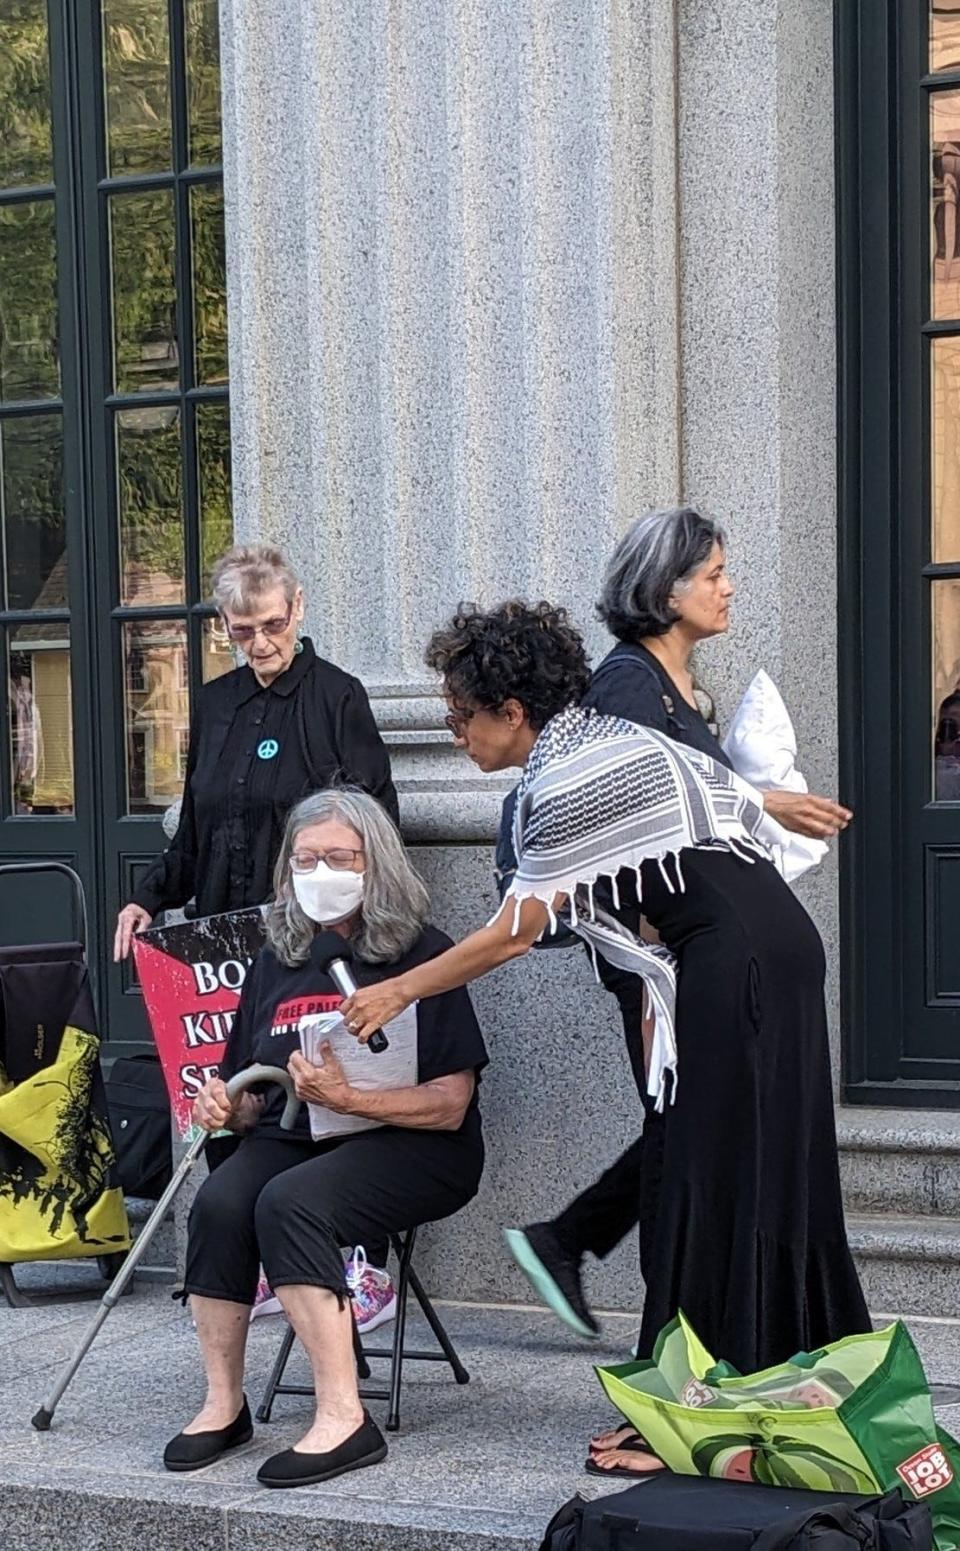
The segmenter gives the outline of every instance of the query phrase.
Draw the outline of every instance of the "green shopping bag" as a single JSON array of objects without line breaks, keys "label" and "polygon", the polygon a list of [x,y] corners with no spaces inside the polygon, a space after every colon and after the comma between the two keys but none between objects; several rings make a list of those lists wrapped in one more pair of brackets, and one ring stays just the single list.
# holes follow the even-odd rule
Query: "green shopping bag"
[{"label": "green shopping bag", "polygon": [[652,1359],[596,1369],[608,1398],[649,1442],[654,1452],[675,1472],[834,1492],[874,1493],[898,1487],[930,1508],[938,1551],[957,1551],[960,1543],[960,1445],[936,1425],[929,1388],[918,1353],[904,1324],[897,1322],[882,1331],[851,1337],[757,1374],[742,1376],[727,1363],[716,1363],[681,1313],[659,1335]]}]

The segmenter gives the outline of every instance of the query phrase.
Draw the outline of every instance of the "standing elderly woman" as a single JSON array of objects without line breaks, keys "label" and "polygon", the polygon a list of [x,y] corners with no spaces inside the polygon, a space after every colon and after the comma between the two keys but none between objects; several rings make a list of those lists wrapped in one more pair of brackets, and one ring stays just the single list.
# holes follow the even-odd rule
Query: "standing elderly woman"
[{"label": "standing elderly woman", "polygon": [[[314,1011],[333,1012],[342,998],[312,949],[317,930],[338,932],[361,985],[415,969],[447,948],[451,940],[427,923],[428,894],[407,860],[399,835],[379,804],[364,793],[335,789],[308,796],[290,813],[276,870],[276,896],[267,918],[267,942],[246,979],[220,1076],[208,1082],[196,1099],[194,1119],[208,1131],[230,1126],[243,1136],[235,1153],[202,1184],[190,1213],[185,1278],[206,1371],[207,1395],[201,1410],[167,1446],[163,1462],[174,1472],[200,1469],[250,1438],[253,1429],[243,1390],[245,1344],[260,1261],[313,1365],[317,1415],[302,1440],[262,1464],[257,1480],[274,1488],[317,1483],[383,1459],[387,1444],[358,1398],[342,1246],[358,1246],[458,1212],[477,1192],[484,1161],[477,1084],[487,1056],[468,993],[458,989],[421,999],[406,1030],[386,1030],[401,1056],[406,1039],[408,1082],[392,1087],[376,1086],[379,1056],[370,1054],[360,1087],[349,1081],[328,1042],[321,1046],[321,1065],[312,1064],[300,1051],[300,1019]],[[272,1088],[265,1100],[246,1093],[230,1105],[224,1079],[253,1064],[288,1065],[299,1097],[323,1109],[325,1139],[314,1141],[303,1110],[294,1132],[280,1129],[281,1093]]]},{"label": "standing elderly woman", "polygon": [[181,907],[195,897],[198,916],[258,905],[270,898],[273,872],[288,811],[305,794],[340,780],[359,786],[380,800],[393,820],[399,815],[388,757],[361,682],[316,654],[311,639],[299,637],[304,611],[303,588],[281,551],[265,545],[235,546],[218,560],[212,575],[212,594],[228,636],[245,655],[246,664],[204,685],[193,710],[185,784],[178,828],[170,846],[157,858],[119,914],[115,937],[114,959],[126,958],[134,932],[145,929],[161,909]]},{"label": "standing elderly woman", "polygon": [[[659,1331],[682,1307],[709,1348],[747,1372],[870,1326],[845,1235],[835,1139],[831,1074],[823,989],[825,960],[817,930],[760,846],[766,824],[759,794],[718,762],[651,730],[577,706],[588,681],[582,641],[559,610],[514,602],[487,613],[466,607],[431,641],[426,660],[442,674],[454,737],[483,772],[523,766],[513,833],[518,866],[503,907],[493,921],[427,964],[355,993],[343,1006],[348,1025],[361,1039],[413,1000],[459,986],[529,951],[560,910],[589,947],[616,968],[643,979],[655,1029],[647,1060],[649,1091],[664,1112],[663,1174],[651,1224],[649,1270],[638,1352],[647,1357]],[[641,904],[660,941],[652,946],[641,931]]]},{"label": "standing elderly woman", "polygon": [[[735,588],[727,571],[726,536],[719,524],[692,507],[652,510],[632,522],[608,561],[597,611],[617,642],[593,673],[582,705],[651,728],[729,767],[729,760],[702,713],[696,697],[691,658],[698,644],[728,631]],[[600,1329],[584,1299],[580,1265],[588,1252],[602,1259],[647,1215],[643,1202],[657,1189],[660,1132],[656,1118],[648,1115],[643,1134],[601,1177],[552,1220],[505,1231],[507,1245],[541,1297],[578,1335],[597,1335]],[[851,811],[828,797],[780,790],[762,792],[764,810],[786,828],[816,838],[836,837],[852,819]],[[637,980],[600,961],[603,982],[618,998],[624,1018],[636,1024]],[[627,1029],[627,1044],[634,1061],[639,1043],[639,1028]]]},{"label": "standing elderly woman", "polygon": [[[354,784],[377,798],[395,822],[399,814],[387,751],[376,727],[366,692],[359,680],[318,656],[310,639],[299,636],[304,610],[304,590],[281,551],[265,545],[240,546],[225,552],[212,572],[212,594],[227,634],[245,656],[246,664],[204,685],[193,710],[186,775],[178,828],[169,847],[157,858],[119,914],[115,932],[114,960],[126,958],[133,934],[148,927],[159,910],[184,906],[191,898],[200,917],[267,902],[288,812],[307,793],[337,782]],[[385,1269],[386,1245],[371,1245],[371,1263],[354,1307],[362,1331],[389,1319],[395,1306],[391,1281]],[[214,1168],[234,1146],[232,1139],[219,1139],[207,1147],[208,1165]],[[258,1296],[257,1312],[277,1311],[265,1281]]]}]

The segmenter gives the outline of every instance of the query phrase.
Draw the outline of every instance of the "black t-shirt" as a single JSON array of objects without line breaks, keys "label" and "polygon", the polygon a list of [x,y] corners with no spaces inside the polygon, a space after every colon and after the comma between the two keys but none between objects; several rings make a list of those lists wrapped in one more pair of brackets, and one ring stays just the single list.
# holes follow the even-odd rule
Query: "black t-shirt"
[{"label": "black t-shirt", "polygon": [[[300,1047],[298,1028],[300,1018],[310,1013],[334,1011],[343,1000],[329,976],[308,962],[292,968],[282,965],[268,946],[262,949],[246,978],[219,1075],[226,1080],[251,1064],[262,1063],[286,1069],[290,1055]],[[473,1070],[478,1076],[489,1060],[467,988],[460,988],[418,1001],[417,1010],[418,1081],[422,1083],[458,1072]],[[354,958],[352,968],[358,985],[370,985],[400,974],[439,955],[452,945],[450,937],[428,924],[408,954],[391,965],[373,965]],[[296,1128],[289,1133],[279,1129],[285,1096],[278,1086],[266,1089],[266,1101],[256,1133],[301,1140],[310,1133],[306,1107],[301,1108]],[[480,1136],[478,1100],[476,1088],[460,1132]]]}]

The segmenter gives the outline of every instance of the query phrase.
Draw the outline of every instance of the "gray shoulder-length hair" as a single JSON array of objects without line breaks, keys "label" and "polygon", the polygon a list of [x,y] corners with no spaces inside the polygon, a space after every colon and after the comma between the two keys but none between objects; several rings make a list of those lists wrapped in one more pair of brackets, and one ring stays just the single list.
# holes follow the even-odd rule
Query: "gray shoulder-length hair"
[{"label": "gray shoulder-length hair", "polygon": [[715,544],[726,547],[726,536],[721,526],[692,507],[653,510],[634,520],[616,547],[607,565],[597,612],[615,637],[629,643],[666,633],[679,617],[670,606],[670,597],[684,591],[693,572],[707,561]]},{"label": "gray shoulder-length hair", "polygon": [[266,938],[280,962],[290,967],[306,962],[317,927],[298,905],[291,882],[289,860],[300,831],[335,817],[352,828],[358,834],[365,856],[364,891],[358,926],[350,944],[357,957],[372,963],[390,963],[402,957],[417,941],[429,912],[429,897],[426,887],[410,863],[397,828],[377,800],[360,790],[352,788],[329,788],[304,797],[289,813],[274,876],[274,897],[266,918]]},{"label": "gray shoulder-length hair", "polygon": [[282,589],[286,603],[292,603],[300,583],[292,567],[280,549],[265,544],[234,545],[216,561],[211,574],[211,591],[213,600],[221,614],[228,610],[239,615],[248,614],[254,610],[261,595],[278,587]]}]

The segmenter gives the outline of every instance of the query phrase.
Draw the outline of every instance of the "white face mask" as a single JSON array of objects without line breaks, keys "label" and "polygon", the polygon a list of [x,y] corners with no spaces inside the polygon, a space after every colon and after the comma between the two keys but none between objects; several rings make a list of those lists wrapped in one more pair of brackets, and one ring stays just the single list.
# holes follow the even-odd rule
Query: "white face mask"
[{"label": "white face mask", "polygon": [[348,870],[332,869],[321,859],[312,872],[291,874],[295,897],[301,908],[308,917],[319,924],[332,925],[343,921],[353,915],[359,908],[363,897],[364,874]]}]

